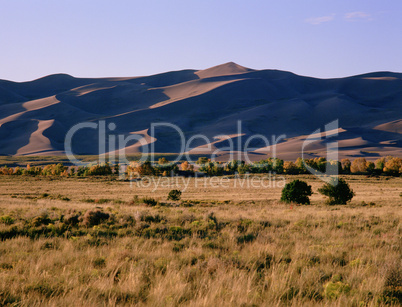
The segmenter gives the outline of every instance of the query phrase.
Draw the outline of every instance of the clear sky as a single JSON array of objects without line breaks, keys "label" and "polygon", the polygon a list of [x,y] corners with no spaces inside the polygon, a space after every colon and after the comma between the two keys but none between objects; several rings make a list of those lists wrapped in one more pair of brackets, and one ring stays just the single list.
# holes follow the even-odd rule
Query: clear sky
[{"label": "clear sky", "polygon": [[203,69],[230,61],[255,69],[278,69],[320,78],[341,77],[375,71],[386,71],[402,72],[402,0],[396,0],[229,0],[95,0],[0,0],[0,79],[19,81],[29,80],[55,73],[66,73],[79,77],[138,76],[183,69]]}]

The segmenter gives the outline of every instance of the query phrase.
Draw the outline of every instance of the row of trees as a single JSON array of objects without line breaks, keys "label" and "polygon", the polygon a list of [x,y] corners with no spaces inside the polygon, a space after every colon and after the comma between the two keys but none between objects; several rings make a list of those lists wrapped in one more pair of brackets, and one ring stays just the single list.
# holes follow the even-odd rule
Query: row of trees
[{"label": "row of trees", "polygon": [[178,165],[174,163],[170,163],[166,158],[160,158],[157,164],[153,164],[149,161],[141,162],[133,162],[127,167],[126,172],[128,175],[141,176],[168,176],[172,174],[177,174],[179,170]]},{"label": "row of trees", "polygon": [[324,172],[330,168],[334,169],[340,174],[357,174],[378,175],[382,174],[396,176],[402,175],[402,159],[395,157],[390,156],[380,158],[373,162],[368,161],[364,158],[355,158],[352,162],[348,159],[343,159],[340,161],[327,161],[324,157],[319,157],[305,160],[298,158],[295,162],[272,158],[249,164],[247,164],[243,161],[239,161],[235,160],[228,163],[214,162],[204,157],[199,159],[196,163],[200,165],[199,171],[204,172],[210,175],[232,174],[237,173],[241,174],[248,173],[265,173],[274,172],[280,174],[306,174],[310,173],[308,167],[320,172]]},{"label": "row of trees", "polygon": [[351,163],[349,159],[341,159],[342,168],[344,173],[367,174],[372,174],[374,173],[379,174],[383,173],[391,175],[402,175],[402,159],[396,157],[388,156],[377,159],[374,163],[366,160],[365,158],[355,158]]},{"label": "row of trees", "polygon": [[[375,162],[368,161],[364,158],[357,158],[352,161],[348,159],[344,159],[340,161],[328,161],[322,157],[304,160],[299,157],[295,162],[274,158],[270,158],[252,163],[246,163],[243,161],[234,160],[228,163],[212,161],[206,157],[201,157],[197,160],[198,170],[210,176],[228,175],[237,173],[242,174],[248,173],[253,174],[274,172],[278,174],[306,174],[310,173],[309,168],[322,172],[324,172],[330,168],[337,170],[339,174],[349,174],[384,175],[398,176],[402,175],[402,159],[395,157],[390,156],[377,159]],[[60,163],[43,166],[45,167],[27,165],[26,168],[17,167],[13,168],[6,167],[0,168],[0,174],[7,175],[62,176],[94,176],[119,175],[119,165],[99,164],[101,165],[83,166],[78,167],[72,166],[68,167]],[[171,163],[165,158],[160,158],[157,164],[149,161],[141,162],[132,162],[127,168],[125,172],[129,175],[144,176],[166,176],[179,173],[179,166],[175,163]],[[194,165],[186,161],[180,164],[181,171],[190,174],[194,173],[195,169]]]},{"label": "row of trees", "polygon": [[109,175],[118,174],[119,170],[118,165],[112,166],[108,164],[104,164],[88,166],[81,166],[77,167],[73,166],[65,166],[61,163],[57,164],[53,164],[47,165],[43,167],[39,166],[31,166],[29,163],[26,168],[17,167],[13,168],[7,167],[0,168],[0,174],[5,175],[21,175],[44,176],[60,176],[64,177],[83,176],[102,176]]}]

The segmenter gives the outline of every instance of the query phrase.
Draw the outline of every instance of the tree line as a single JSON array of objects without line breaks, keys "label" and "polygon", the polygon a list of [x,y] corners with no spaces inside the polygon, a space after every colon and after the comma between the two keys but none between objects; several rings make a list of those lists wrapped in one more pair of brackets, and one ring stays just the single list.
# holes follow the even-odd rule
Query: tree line
[{"label": "tree line", "polygon": [[124,171],[118,164],[112,165],[108,163],[88,166],[66,166],[61,163],[42,166],[32,166],[29,164],[25,167],[9,167],[5,166],[0,168],[0,175],[20,175],[77,177],[118,175],[123,173],[130,176],[169,176],[173,174],[186,175],[194,175],[196,171],[203,173],[209,176],[217,176],[237,174],[254,174],[271,173],[295,175],[298,174],[310,174],[308,167],[320,172],[325,172],[329,167],[335,170],[340,174],[373,175],[381,175],[398,176],[402,175],[402,158],[389,156],[378,158],[375,162],[368,161],[364,158],[360,157],[353,160],[343,159],[340,161],[328,161],[323,157],[318,157],[304,160],[299,158],[295,161],[286,161],[276,158],[270,158],[252,163],[247,163],[244,161],[234,160],[227,163],[213,161],[206,157],[201,157],[196,161],[195,165],[185,161],[180,164],[170,162],[165,158],[160,158],[155,164],[149,161],[139,162],[131,162]]}]

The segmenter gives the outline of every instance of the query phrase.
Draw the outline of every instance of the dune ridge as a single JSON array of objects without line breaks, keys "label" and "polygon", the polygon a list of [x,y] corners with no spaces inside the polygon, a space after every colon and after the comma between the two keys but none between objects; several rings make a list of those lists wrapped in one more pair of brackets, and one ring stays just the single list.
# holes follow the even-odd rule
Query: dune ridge
[{"label": "dune ridge", "polygon": [[[28,82],[14,82],[0,79],[0,155],[45,155],[64,154],[64,139],[70,128],[79,123],[105,121],[106,127],[112,122],[117,128],[109,133],[123,136],[138,135],[144,144],[151,144],[158,153],[175,153],[181,150],[180,136],[169,127],[160,127],[151,138],[150,131],[151,123],[169,122],[179,127],[187,140],[196,135],[204,135],[208,140],[198,138],[192,142],[188,152],[198,152],[209,146],[215,150],[222,150],[221,155],[226,156],[228,145],[233,144],[237,150],[245,146],[249,137],[259,134],[269,140],[274,136],[285,135],[277,146],[277,156],[292,160],[300,156],[303,143],[310,134],[333,120],[339,120],[339,132],[330,141],[338,140],[340,158],[364,156],[370,158],[387,155],[402,156],[402,74],[391,72],[376,72],[350,77],[331,79],[322,79],[300,76],[289,72],[274,70],[254,70],[231,62],[202,70],[187,70],[168,72],[150,76],[115,78],[77,78],[64,74],[51,75]],[[98,154],[98,130],[86,128],[77,133],[73,140],[73,151],[77,154]],[[268,144],[261,138],[256,138],[248,145],[257,160],[272,155],[272,143]],[[130,141],[121,148],[106,141],[107,151],[118,153],[123,148],[127,154],[143,151],[138,141]],[[323,138],[310,146],[304,157],[325,155],[328,139]],[[242,124],[240,133],[237,128],[239,120]]]}]

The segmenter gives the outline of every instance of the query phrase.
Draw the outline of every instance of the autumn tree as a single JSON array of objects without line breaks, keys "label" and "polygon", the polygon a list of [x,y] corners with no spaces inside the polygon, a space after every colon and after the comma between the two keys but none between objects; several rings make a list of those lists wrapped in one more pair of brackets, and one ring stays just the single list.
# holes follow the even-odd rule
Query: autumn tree
[{"label": "autumn tree", "polygon": [[169,163],[169,162],[165,157],[161,157],[160,159],[159,157],[158,164],[160,165],[164,165]]},{"label": "autumn tree", "polygon": [[351,172],[354,173],[366,173],[367,171],[367,162],[365,158],[357,158],[352,162],[351,167]]},{"label": "autumn tree", "polygon": [[383,169],[386,174],[395,175],[402,174],[402,158],[392,157],[385,162],[384,169]]},{"label": "autumn tree", "polygon": [[140,176],[145,176],[154,175],[155,171],[150,161],[146,161],[142,163],[137,162],[131,163],[127,169],[128,172],[131,173],[135,173],[139,175]]},{"label": "autumn tree", "polygon": [[299,157],[298,159],[297,157],[296,163],[295,161],[296,166],[299,170],[300,173],[305,173],[307,172],[303,159]]},{"label": "autumn tree", "polygon": [[351,163],[349,159],[345,158],[346,159],[342,159],[341,162],[342,168],[342,172],[345,174],[350,174],[351,168]]},{"label": "autumn tree", "polygon": [[183,161],[185,162],[181,163],[181,169],[184,171],[193,171],[194,169],[194,165],[191,164],[187,161]]},{"label": "autumn tree", "polygon": [[283,167],[284,173],[289,174],[297,174],[299,173],[299,169],[296,165],[296,164],[290,161],[285,161]]}]

